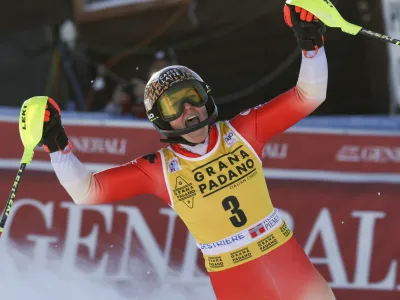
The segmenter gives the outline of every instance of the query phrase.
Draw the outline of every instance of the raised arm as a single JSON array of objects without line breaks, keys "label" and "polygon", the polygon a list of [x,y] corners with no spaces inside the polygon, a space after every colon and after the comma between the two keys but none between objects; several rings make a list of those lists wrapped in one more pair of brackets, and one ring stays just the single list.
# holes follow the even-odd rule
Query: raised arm
[{"label": "raised arm", "polygon": [[[263,105],[254,108],[243,112],[231,121],[232,125],[244,136],[258,148],[263,147],[266,142],[274,135],[282,132],[289,128],[310,114],[325,100],[328,80],[328,69],[326,56],[324,47],[320,44],[313,44],[315,50],[309,51],[302,49],[302,60],[298,80],[296,86]],[[304,45],[304,41],[300,39],[299,43],[300,47]],[[324,41],[321,34],[321,41]],[[295,36],[299,39],[298,35]],[[307,22],[306,20],[301,22]]]}]

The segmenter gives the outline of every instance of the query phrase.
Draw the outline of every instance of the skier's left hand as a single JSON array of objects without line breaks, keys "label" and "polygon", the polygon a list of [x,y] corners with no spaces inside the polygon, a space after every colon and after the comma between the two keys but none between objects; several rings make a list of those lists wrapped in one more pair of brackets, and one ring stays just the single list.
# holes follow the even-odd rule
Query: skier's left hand
[{"label": "skier's left hand", "polygon": [[300,47],[304,51],[316,51],[324,45],[324,35],[326,32],[326,26],[316,17],[312,14],[306,10],[297,6],[289,5],[285,4],[284,9],[284,18],[287,25],[292,28],[293,31]]},{"label": "skier's left hand", "polygon": [[[57,103],[52,99],[48,97],[44,118],[43,129],[43,133],[42,138],[38,145],[39,146],[44,146],[45,150],[49,153],[60,151],[64,153],[68,153],[71,150],[72,146],[68,139],[61,121],[61,111]],[[66,146],[70,149],[65,150]]]}]

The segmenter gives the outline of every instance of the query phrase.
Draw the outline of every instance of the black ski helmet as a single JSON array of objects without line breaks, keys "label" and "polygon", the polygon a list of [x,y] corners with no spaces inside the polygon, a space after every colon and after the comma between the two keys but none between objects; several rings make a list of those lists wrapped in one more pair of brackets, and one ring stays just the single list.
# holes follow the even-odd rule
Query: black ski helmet
[{"label": "black ski helmet", "polygon": [[[160,141],[170,143],[183,143],[193,145],[182,137],[182,135],[195,131],[216,121],[218,114],[218,109],[211,95],[211,90],[198,74],[184,66],[174,65],[165,68],[153,74],[145,87],[144,98],[144,103],[148,119],[152,122],[153,126],[167,138]],[[195,125],[188,128],[178,129],[174,129],[170,126],[169,122],[177,118],[182,114],[183,105],[186,101],[194,105],[206,107],[208,115],[207,119]],[[180,109],[179,113],[175,114],[172,118],[165,115],[163,108],[171,108],[170,103],[164,105],[164,98],[168,98],[168,94],[188,87],[195,90],[199,97],[198,103],[193,103],[185,98],[181,99],[180,104],[173,106]]]}]

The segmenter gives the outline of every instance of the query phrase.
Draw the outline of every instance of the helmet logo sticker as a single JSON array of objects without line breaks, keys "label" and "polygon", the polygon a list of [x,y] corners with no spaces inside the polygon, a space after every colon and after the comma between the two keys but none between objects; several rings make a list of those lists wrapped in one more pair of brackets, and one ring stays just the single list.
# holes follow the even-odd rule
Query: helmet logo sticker
[{"label": "helmet logo sticker", "polygon": [[178,69],[173,68],[175,69],[170,69],[160,74],[157,81],[159,85],[163,86],[164,84],[171,85],[174,81],[178,80],[183,77],[184,77],[184,74]]},{"label": "helmet logo sticker", "polygon": [[201,79],[196,73],[192,72],[188,69],[183,67],[173,67],[175,68],[170,68],[164,71],[156,77],[154,81],[150,82],[146,87],[145,92],[145,101],[147,101],[147,106],[151,107],[158,98],[168,89],[172,86],[180,82],[188,80],[196,80],[201,81]]}]

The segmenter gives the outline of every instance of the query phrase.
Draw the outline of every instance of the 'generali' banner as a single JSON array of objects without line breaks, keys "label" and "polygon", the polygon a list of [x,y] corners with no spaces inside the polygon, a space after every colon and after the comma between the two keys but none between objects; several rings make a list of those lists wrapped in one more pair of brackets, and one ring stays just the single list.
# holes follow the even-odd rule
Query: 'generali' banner
[{"label": "'generali' banner", "polygon": [[[290,131],[276,137],[267,144],[264,150],[264,170],[272,199],[312,261],[332,286],[338,299],[400,299],[400,284],[398,260],[400,256],[400,239],[396,236],[400,223],[399,218],[400,148],[396,135],[383,134],[319,132],[302,130],[302,132]],[[47,153],[37,150],[33,163],[27,167],[2,239],[7,239],[24,247],[32,256],[32,264],[44,265],[52,253],[56,252],[62,269],[80,269],[97,278],[106,277],[111,281],[130,282],[136,276],[142,276],[152,280],[195,286],[210,286],[201,255],[193,239],[175,213],[156,197],[145,195],[112,205],[84,206],[75,205],[60,185],[51,167]],[[156,151],[161,145],[158,133],[140,123],[126,128],[115,123],[104,126],[94,124],[74,125],[66,123],[67,132],[73,142],[76,155],[92,169],[96,171],[132,160],[140,156]],[[16,123],[0,122],[0,140],[8,142],[0,150],[0,199],[6,199],[16,174],[22,150]],[[146,273],[138,275],[139,265],[145,265]]]}]

